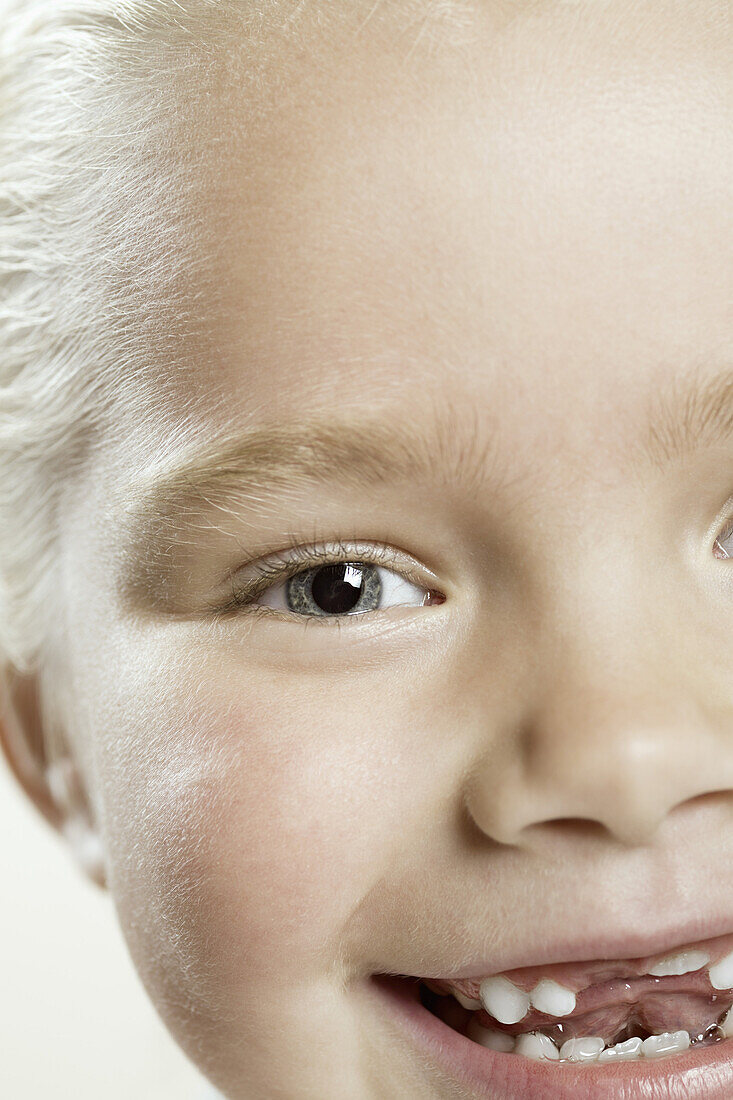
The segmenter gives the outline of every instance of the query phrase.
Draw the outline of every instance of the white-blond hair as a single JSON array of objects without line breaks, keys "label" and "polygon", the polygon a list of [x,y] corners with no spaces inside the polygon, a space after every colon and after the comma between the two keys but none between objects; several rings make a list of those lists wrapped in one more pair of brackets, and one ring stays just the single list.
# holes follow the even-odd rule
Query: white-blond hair
[{"label": "white-blond hair", "polygon": [[423,40],[428,22],[435,40],[456,39],[470,23],[471,0],[411,0],[322,4],[307,0],[0,0],[0,661],[27,673],[43,663],[44,647],[60,634],[63,613],[56,538],[58,509],[101,431],[114,431],[112,411],[142,371],[174,372],[184,358],[185,334],[197,326],[196,264],[203,249],[193,205],[205,152],[198,148],[197,112],[215,90],[216,66],[250,46],[248,57],[261,59],[237,70],[252,87],[254,104],[267,98],[267,52],[278,49],[285,36],[297,40],[301,14],[323,35],[348,11],[355,25],[393,17]]},{"label": "white-blond hair", "polygon": [[193,184],[196,142],[178,140],[186,155],[166,156],[188,121],[180,84],[195,71],[198,95],[206,97],[211,58],[226,45],[234,18],[241,33],[256,33],[267,4],[219,3],[214,0],[0,0],[0,661],[27,673],[41,663],[45,644],[56,634],[62,613],[56,542],[57,518],[62,499],[104,423],[110,428],[111,397],[122,398],[135,375],[155,360],[158,371],[175,370],[175,348],[166,356],[163,317],[180,278],[190,285],[191,229],[183,225]]}]

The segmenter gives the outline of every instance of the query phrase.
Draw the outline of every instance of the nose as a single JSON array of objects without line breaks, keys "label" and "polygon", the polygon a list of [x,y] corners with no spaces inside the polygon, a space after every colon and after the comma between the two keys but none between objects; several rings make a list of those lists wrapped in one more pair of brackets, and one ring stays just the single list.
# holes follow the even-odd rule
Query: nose
[{"label": "nose", "polygon": [[467,807],[479,829],[499,843],[519,846],[529,841],[528,827],[571,820],[599,824],[620,843],[634,847],[650,843],[660,826],[675,808],[702,796],[728,794],[733,809],[733,731],[724,719],[700,703],[700,695],[678,676],[676,682],[653,675],[649,668],[623,671],[616,666],[616,674],[590,667],[586,660],[577,664],[574,673],[566,662],[535,704],[530,715],[505,736],[497,736],[472,770],[466,793]]}]

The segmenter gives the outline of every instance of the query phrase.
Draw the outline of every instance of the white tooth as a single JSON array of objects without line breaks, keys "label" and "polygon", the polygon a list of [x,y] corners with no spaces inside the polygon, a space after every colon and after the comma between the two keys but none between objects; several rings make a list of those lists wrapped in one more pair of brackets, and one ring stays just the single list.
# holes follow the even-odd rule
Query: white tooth
[{"label": "white tooth", "polygon": [[624,1042],[616,1044],[613,1049],[617,1051],[620,1057],[625,1059],[634,1058],[642,1055],[642,1040],[638,1037],[632,1037]]},{"label": "white tooth", "polygon": [[463,1008],[472,1010],[473,1011],[480,1009],[482,1006],[480,1000],[468,997],[458,991],[454,991],[453,995]]},{"label": "white tooth", "polygon": [[599,1062],[622,1061],[626,1061],[637,1060],[642,1054],[642,1040],[637,1037],[633,1037],[623,1043],[619,1043],[602,1051],[599,1057]]},{"label": "white tooth", "polygon": [[709,964],[710,958],[707,953],[700,951],[688,951],[664,957],[650,969],[649,974],[656,976],[681,975],[696,971]]},{"label": "white tooth", "polygon": [[555,1017],[566,1016],[574,1011],[576,1006],[576,997],[575,993],[556,982],[548,979],[539,981],[529,995],[531,1003],[536,1010]]},{"label": "white tooth", "polygon": [[468,1038],[488,1049],[506,1053],[513,1052],[515,1048],[515,1041],[514,1037],[503,1032],[485,1028],[478,1023],[474,1017],[469,1022],[466,1032]]},{"label": "white tooth", "polygon": [[733,1037],[733,1008],[731,1008],[718,1026],[726,1038]]},{"label": "white tooth", "polygon": [[529,1010],[530,1002],[528,994],[520,989],[504,977],[497,976],[485,979],[480,983],[479,991],[481,1001],[486,1011],[498,1021],[504,1024],[513,1024],[522,1020]]},{"label": "white tooth", "polygon": [[599,1037],[581,1037],[567,1040],[560,1048],[560,1058],[575,1062],[597,1061],[605,1046],[604,1040]]},{"label": "white tooth", "polygon": [[674,1033],[663,1033],[659,1035],[652,1035],[643,1041],[642,1046],[643,1055],[648,1058],[656,1058],[687,1049],[690,1045],[690,1037],[687,1031],[678,1031]]},{"label": "white tooth", "polygon": [[713,966],[709,968],[709,977],[713,988],[720,990],[733,988],[733,952],[726,956]]},{"label": "white tooth", "polygon": [[533,1060],[559,1060],[558,1048],[548,1036],[537,1033],[524,1033],[517,1038],[515,1052]]}]

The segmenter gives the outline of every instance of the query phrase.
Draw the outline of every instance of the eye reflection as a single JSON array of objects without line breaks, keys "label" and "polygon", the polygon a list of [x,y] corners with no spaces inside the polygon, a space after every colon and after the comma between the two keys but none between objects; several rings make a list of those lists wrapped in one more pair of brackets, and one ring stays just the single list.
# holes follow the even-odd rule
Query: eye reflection
[{"label": "eye reflection", "polygon": [[333,563],[293,575],[286,583],[286,601],[288,609],[300,614],[341,615],[352,612],[361,613],[379,608],[382,590],[378,566],[361,563]]}]

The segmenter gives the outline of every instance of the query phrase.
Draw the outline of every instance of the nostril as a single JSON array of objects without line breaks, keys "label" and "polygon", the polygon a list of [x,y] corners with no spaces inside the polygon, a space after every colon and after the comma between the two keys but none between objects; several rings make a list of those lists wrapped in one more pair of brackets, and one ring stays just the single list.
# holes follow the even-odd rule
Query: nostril
[{"label": "nostril", "polygon": [[548,819],[541,822],[535,822],[524,828],[523,833],[529,833],[535,830],[541,830],[543,834],[556,834],[561,839],[575,839],[579,840],[594,839],[607,841],[611,835],[610,830],[603,824],[595,819],[578,817]]},{"label": "nostril", "polygon": [[521,847],[523,842],[537,848],[549,843],[574,841],[579,844],[584,842],[596,845],[599,841],[607,846],[611,844],[627,848],[647,847],[651,844],[660,824],[656,819],[619,816],[617,820],[604,822],[595,817],[591,818],[578,817],[552,818],[526,825],[516,843]]}]

